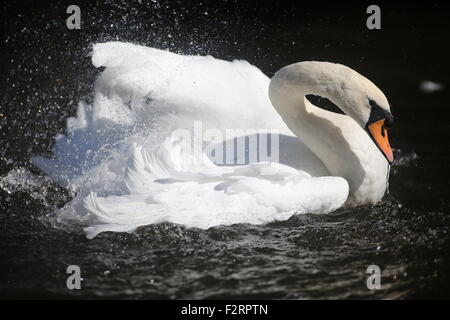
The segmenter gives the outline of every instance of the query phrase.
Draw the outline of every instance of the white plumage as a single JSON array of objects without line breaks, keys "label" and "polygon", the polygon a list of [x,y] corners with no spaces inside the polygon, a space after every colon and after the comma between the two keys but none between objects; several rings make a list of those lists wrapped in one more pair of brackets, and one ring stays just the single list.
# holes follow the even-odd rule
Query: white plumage
[{"label": "white plumage", "polygon": [[[210,57],[177,55],[169,52],[120,42],[112,42],[94,45],[92,60],[95,67],[106,67],[96,81],[93,105],[80,103],[76,117],[67,120],[67,135],[57,137],[54,149],[55,159],[33,158],[34,163],[55,180],[73,191],[74,198],[61,212],[61,219],[76,219],[84,221],[88,238],[104,231],[131,231],[140,226],[168,221],[191,227],[207,228],[218,225],[240,223],[261,224],[276,220],[285,220],[295,214],[308,213],[326,213],[337,209],[346,202],[349,191],[363,192],[353,189],[351,177],[332,177],[333,169],[292,133],[273,106],[268,96],[270,80],[257,68],[244,61],[227,62]],[[223,166],[212,163],[210,150],[197,161],[186,143],[172,133],[183,128],[192,134],[194,121],[201,121],[203,132],[213,129],[225,135],[226,129],[259,130],[275,130],[281,134],[279,145],[279,163],[256,162],[235,166]],[[359,139],[358,143],[372,144],[364,147],[370,152],[377,151],[368,137]],[[368,196],[366,202],[373,202],[383,195]],[[265,170],[272,170],[272,174],[262,174]]]}]

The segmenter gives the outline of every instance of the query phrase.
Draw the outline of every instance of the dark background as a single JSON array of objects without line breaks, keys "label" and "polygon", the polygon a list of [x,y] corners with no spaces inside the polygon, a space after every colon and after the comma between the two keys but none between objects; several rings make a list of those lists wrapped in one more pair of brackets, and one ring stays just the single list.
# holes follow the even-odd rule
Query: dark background
[{"label": "dark background", "polygon": [[[450,7],[445,2],[425,1],[418,3],[401,2],[349,2],[297,1],[293,2],[233,1],[144,1],[74,1],[81,8],[82,30],[67,30],[66,25],[66,7],[72,3],[61,1],[5,1],[2,5],[1,95],[0,100],[0,176],[5,176],[11,169],[26,168],[35,174],[40,172],[28,162],[31,155],[49,155],[55,134],[64,133],[65,119],[75,113],[77,103],[81,100],[91,101],[94,80],[99,71],[92,67],[89,54],[92,43],[114,40],[127,41],[186,54],[210,54],[223,60],[244,59],[257,66],[269,77],[282,66],[302,60],[320,60],[342,63],[367,76],[384,91],[390,102],[395,119],[391,140],[398,161],[392,170],[390,201],[408,209],[393,216],[391,206],[366,218],[357,214],[353,225],[369,232],[354,234],[355,239],[367,237],[374,224],[386,222],[384,233],[372,239],[373,244],[388,241],[393,249],[385,253],[387,266],[399,256],[406,268],[412,268],[401,292],[407,292],[406,297],[421,298],[449,298],[449,179],[448,168],[450,163],[448,94]],[[21,191],[11,194],[0,188],[1,250],[1,285],[11,294],[19,296],[51,296],[56,292],[41,290],[43,283],[51,287],[62,281],[51,272],[61,261],[100,248],[103,244],[87,243],[81,232],[62,231],[43,226],[36,218],[48,211],[48,204],[61,206],[69,197],[56,186],[48,186],[46,204]],[[366,29],[366,7],[372,3],[381,5],[382,30]],[[430,80],[444,84],[443,90],[430,94],[421,91],[418,86],[422,80]],[[79,250],[62,257],[55,243],[65,246],[74,245]],[[209,297],[183,291],[175,293],[174,297]],[[45,273],[35,277],[30,265]],[[307,291],[306,297],[329,297]],[[276,293],[262,297],[286,297]],[[340,292],[337,297],[348,297]],[[229,293],[231,297],[243,297]],[[387,297],[381,293],[377,297]]]}]

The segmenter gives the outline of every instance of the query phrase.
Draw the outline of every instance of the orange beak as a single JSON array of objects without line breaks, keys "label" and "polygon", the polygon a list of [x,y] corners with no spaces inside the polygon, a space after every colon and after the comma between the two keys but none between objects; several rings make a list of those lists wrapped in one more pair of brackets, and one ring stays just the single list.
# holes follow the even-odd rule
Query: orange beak
[{"label": "orange beak", "polygon": [[390,165],[394,160],[392,150],[389,143],[388,136],[388,131],[384,124],[386,119],[382,119],[377,121],[376,121],[367,126],[370,135],[374,141],[377,146],[386,158]]}]

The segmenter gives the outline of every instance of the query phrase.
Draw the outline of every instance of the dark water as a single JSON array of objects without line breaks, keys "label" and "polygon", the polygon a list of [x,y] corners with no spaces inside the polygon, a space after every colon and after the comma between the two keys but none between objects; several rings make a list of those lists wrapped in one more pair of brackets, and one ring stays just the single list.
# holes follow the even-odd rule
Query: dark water
[{"label": "dark water", "polygon": [[[448,35],[449,30],[448,7],[439,3],[382,5],[382,30],[370,31],[365,28],[366,7],[363,3],[342,5],[322,3],[288,5],[257,2],[221,2],[209,3],[164,1],[78,2],[82,11],[82,30],[69,30],[65,26],[67,2],[23,1],[19,3],[7,1],[1,9],[5,32],[2,38],[0,128],[0,177],[15,173],[17,180],[2,180],[0,191],[0,297],[175,298],[450,298],[449,162]],[[288,63],[312,59],[339,62],[354,68],[374,81],[388,96],[396,119],[391,138],[397,160],[391,172],[390,194],[379,204],[320,216],[312,215],[297,216],[285,222],[262,226],[240,225],[213,228],[203,231],[170,224],[142,227],[132,234],[104,233],[92,240],[86,239],[81,226],[63,226],[55,222],[56,210],[69,200],[71,195],[47,180],[28,160],[33,154],[49,155],[56,133],[63,133],[66,118],[73,115],[79,99],[90,101],[96,70],[90,64],[89,54],[92,43],[108,40],[129,41],[188,54],[210,54],[223,59],[243,58],[256,65],[269,75]],[[66,290],[66,267],[71,264],[80,265],[84,279],[81,291]],[[374,263],[382,269],[382,290],[371,291],[366,288],[366,268]],[[422,80],[430,80],[444,84],[444,90],[427,94],[418,89]]]}]

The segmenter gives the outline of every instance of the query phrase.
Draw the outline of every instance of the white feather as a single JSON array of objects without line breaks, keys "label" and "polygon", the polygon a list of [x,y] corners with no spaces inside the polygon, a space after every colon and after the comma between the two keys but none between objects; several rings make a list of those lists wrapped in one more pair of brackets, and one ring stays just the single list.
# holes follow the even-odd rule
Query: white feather
[{"label": "white feather", "polygon": [[[55,159],[33,158],[34,163],[55,180],[73,191],[75,199],[61,212],[71,212],[70,219],[75,215],[88,224],[85,230],[90,238],[104,231],[131,231],[141,226],[165,221],[200,228],[239,223],[261,224],[277,220],[285,220],[295,214],[332,212],[346,203],[349,190],[348,177],[331,177],[329,168],[297,137],[290,131],[270,102],[268,95],[269,79],[257,68],[244,61],[228,62],[210,57],[177,55],[169,52],[126,43],[110,42],[94,45],[92,60],[95,67],[106,67],[96,81],[93,105],[80,103],[76,117],[68,119],[66,135],[56,138],[54,149]],[[174,130],[185,129],[192,133],[194,123],[197,119],[202,121],[203,130],[216,129],[224,135],[227,129],[255,130],[276,130],[281,134],[279,163],[259,162],[236,166],[219,166],[212,162],[206,151],[210,146],[205,146],[199,161],[179,138],[173,137]],[[270,168],[274,174],[262,174]]]}]

